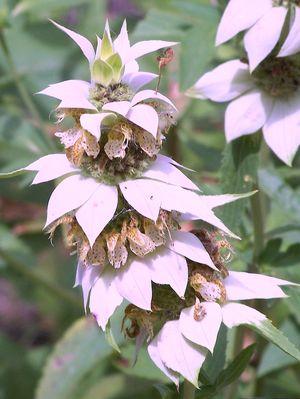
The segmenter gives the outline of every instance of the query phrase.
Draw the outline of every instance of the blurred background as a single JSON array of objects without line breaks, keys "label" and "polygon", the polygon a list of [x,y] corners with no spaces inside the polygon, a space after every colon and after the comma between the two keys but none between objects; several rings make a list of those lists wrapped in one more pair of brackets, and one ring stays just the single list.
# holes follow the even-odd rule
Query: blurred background
[{"label": "blurred background", "polygon": [[[105,19],[109,17],[112,33],[118,34],[123,18],[127,19],[131,42],[149,39],[175,40],[182,43],[176,48],[174,60],[163,73],[160,91],[172,98],[180,110],[177,125],[169,132],[164,152],[196,171],[192,177],[206,193],[243,192],[251,190],[257,183],[265,197],[265,248],[258,261],[260,271],[300,283],[300,158],[298,153],[293,169],[286,167],[265,150],[259,166],[257,148],[258,134],[225,146],[223,119],[225,106],[187,98],[182,94],[207,70],[222,62],[242,55],[238,40],[217,49],[213,45],[216,29],[226,1],[188,0],[0,0],[0,171],[15,170],[46,154],[60,151],[53,112],[57,101],[34,94],[50,84],[69,79],[89,79],[88,65],[77,46],[62,32],[56,29],[47,19],[50,18],[86,36],[95,44],[97,35],[102,35]],[[122,308],[114,322],[115,337],[122,348],[122,354],[111,348],[93,320],[85,317],[79,289],[73,289],[76,259],[64,245],[63,232],[56,233],[52,246],[47,236],[42,233],[51,184],[28,187],[32,177],[28,175],[0,182],[0,399],[49,399],[88,399],[167,398],[176,397],[174,388],[166,385],[167,379],[148,359],[143,350],[135,368],[131,367],[132,343],[125,342],[120,331]],[[259,350],[239,379],[238,397],[249,398],[258,395],[263,398],[300,398],[300,369],[295,360],[262,340]],[[235,253],[231,268],[245,270],[253,257],[253,240],[249,200],[224,207],[220,215],[231,228],[244,239],[235,244]],[[300,292],[290,288],[290,298],[282,302],[270,301],[264,310],[297,346],[300,341]],[[207,384],[213,384],[215,378],[234,353],[232,332],[222,330],[216,352],[206,365]],[[141,70],[157,72],[157,54],[150,54],[141,61]],[[255,341],[254,333],[246,333],[245,346]],[[210,397],[223,398],[223,392],[217,393]],[[227,387],[227,399],[231,399],[230,392]]]}]

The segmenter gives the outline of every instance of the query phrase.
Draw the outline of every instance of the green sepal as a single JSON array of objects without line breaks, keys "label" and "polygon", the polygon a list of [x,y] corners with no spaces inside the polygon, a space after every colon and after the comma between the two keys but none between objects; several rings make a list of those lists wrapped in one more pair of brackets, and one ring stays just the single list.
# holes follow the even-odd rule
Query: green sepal
[{"label": "green sepal", "polygon": [[111,67],[113,71],[113,79],[115,83],[119,81],[123,70],[123,65],[122,60],[119,54],[117,53],[115,53],[106,60],[107,64],[109,64]]},{"label": "green sepal", "polygon": [[121,351],[119,345],[118,345],[112,331],[111,325],[109,320],[108,323],[105,329],[105,338],[109,345],[115,350],[119,353],[121,353]]},{"label": "green sepal", "polygon": [[100,55],[100,59],[102,60],[106,60],[113,55],[113,47],[110,38],[105,29],[101,44]]},{"label": "green sepal", "polygon": [[108,86],[112,80],[113,78],[113,70],[111,66],[104,61],[100,59],[98,59],[93,63],[92,68],[91,74],[92,76],[92,80],[97,83],[101,84],[104,86]]}]

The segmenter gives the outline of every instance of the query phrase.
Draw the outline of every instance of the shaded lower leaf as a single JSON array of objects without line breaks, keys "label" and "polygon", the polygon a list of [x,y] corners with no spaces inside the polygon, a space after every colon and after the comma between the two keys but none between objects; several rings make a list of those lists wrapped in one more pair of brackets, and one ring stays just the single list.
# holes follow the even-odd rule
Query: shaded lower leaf
[{"label": "shaded lower leaf", "polygon": [[74,393],[82,380],[92,372],[99,361],[111,354],[111,349],[107,344],[103,335],[100,331],[93,319],[83,318],[73,324],[56,346],[53,352],[48,359],[41,379],[37,389],[36,399],[67,399],[74,398]]}]

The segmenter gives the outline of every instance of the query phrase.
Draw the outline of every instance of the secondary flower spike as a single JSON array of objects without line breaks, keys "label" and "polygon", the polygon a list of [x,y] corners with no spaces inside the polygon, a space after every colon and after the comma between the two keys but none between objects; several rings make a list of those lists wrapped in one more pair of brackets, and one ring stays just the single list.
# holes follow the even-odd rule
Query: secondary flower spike
[{"label": "secondary flower spike", "polygon": [[207,98],[213,101],[220,102],[231,101],[225,112],[225,132],[227,141],[229,142],[241,136],[250,134],[262,129],[265,141],[274,153],[286,164],[290,166],[300,144],[300,66],[297,61],[287,58],[277,58],[271,57],[265,60],[251,75],[247,62],[236,60],[231,60],[220,65],[211,71],[203,75],[186,94],[192,97],[203,99]]},{"label": "secondary flower spike", "polygon": [[138,347],[141,341],[148,341],[148,352],[151,360],[178,386],[180,374],[198,388],[198,374],[209,350],[213,354],[221,322],[230,328],[243,324],[262,330],[269,322],[265,315],[246,305],[235,302],[242,300],[280,298],[287,297],[280,287],[293,284],[288,281],[259,274],[232,271],[228,271],[224,263],[228,261],[226,250],[230,252],[231,248],[224,238],[219,238],[217,234],[203,229],[194,233],[200,238],[216,267],[214,269],[198,262],[186,259],[188,271],[188,280],[184,297],[176,296],[167,285],[153,284],[153,297],[150,312],[130,304],[125,311],[123,326],[124,331],[129,338],[136,338]]},{"label": "secondary flower spike", "polygon": [[287,18],[289,18],[290,31],[279,53],[279,56],[286,56],[296,54],[300,49],[299,29],[300,17],[299,1],[289,0],[285,1],[275,0],[230,0],[225,10],[218,28],[216,40],[216,44],[219,45],[227,41],[233,37],[238,33],[247,29],[247,31],[244,37],[244,44],[248,55],[250,68],[251,72],[272,52],[279,41],[283,32],[283,27]]}]

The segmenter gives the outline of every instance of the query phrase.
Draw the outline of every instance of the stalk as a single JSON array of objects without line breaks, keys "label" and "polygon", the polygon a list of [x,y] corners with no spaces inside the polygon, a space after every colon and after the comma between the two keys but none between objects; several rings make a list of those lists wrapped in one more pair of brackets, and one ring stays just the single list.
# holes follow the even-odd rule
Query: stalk
[{"label": "stalk", "polygon": [[196,390],[194,385],[189,382],[189,381],[185,379],[184,381],[183,392],[183,399],[194,399],[195,397],[195,390]]}]

